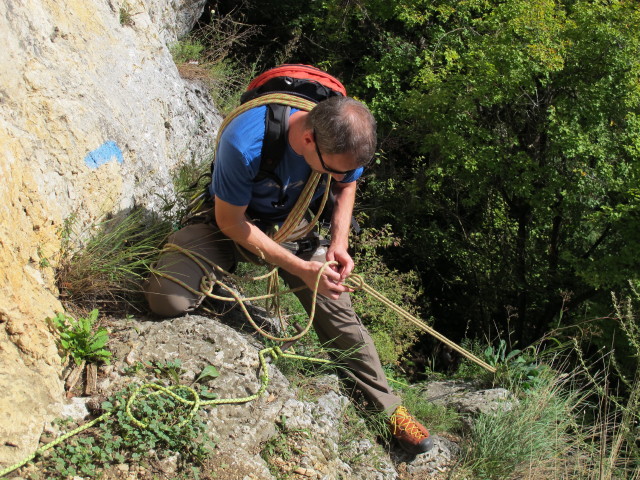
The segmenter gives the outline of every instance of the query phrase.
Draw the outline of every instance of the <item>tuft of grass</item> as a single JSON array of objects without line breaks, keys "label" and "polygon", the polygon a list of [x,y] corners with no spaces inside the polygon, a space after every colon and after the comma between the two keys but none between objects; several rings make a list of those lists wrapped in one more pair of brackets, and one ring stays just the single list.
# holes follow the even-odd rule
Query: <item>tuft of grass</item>
[{"label": "tuft of grass", "polygon": [[125,0],[119,10],[119,20],[121,25],[130,27],[134,25],[132,9],[131,5]]},{"label": "tuft of grass", "polygon": [[103,311],[112,311],[131,306],[136,307],[140,299],[141,286],[148,273],[150,265],[155,261],[159,253],[159,247],[170,231],[170,226],[164,222],[153,221],[145,217],[141,210],[111,218],[102,222],[95,227],[96,231],[86,242],[78,246],[73,244],[73,239],[83,236],[73,231],[75,222],[72,216],[66,223],[62,233],[63,247],[56,276],[61,298],[65,301],[81,308],[93,309],[100,306]]},{"label": "tuft of grass", "polygon": [[404,404],[410,413],[428,429],[431,433],[460,431],[462,425],[461,418],[457,411],[444,406],[438,405],[425,401],[420,385],[413,385],[400,391]]},{"label": "tuft of grass", "polygon": [[585,399],[585,393],[571,384],[562,376],[549,375],[544,384],[526,394],[512,409],[503,409],[491,414],[481,414],[474,420],[471,433],[471,447],[468,451],[465,460],[468,467],[480,478],[494,479],[511,478],[515,474],[525,475],[533,466],[539,474],[544,469],[549,473],[564,466],[577,446],[586,447],[582,440],[583,430],[576,417],[579,410]]}]

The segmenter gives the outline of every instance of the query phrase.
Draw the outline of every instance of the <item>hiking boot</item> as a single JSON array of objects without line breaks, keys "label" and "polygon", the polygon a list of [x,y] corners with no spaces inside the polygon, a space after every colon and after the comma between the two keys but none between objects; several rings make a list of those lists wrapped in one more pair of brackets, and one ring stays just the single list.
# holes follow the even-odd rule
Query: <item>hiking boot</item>
[{"label": "hiking boot", "polygon": [[428,430],[415,419],[407,410],[405,406],[398,406],[390,418],[389,422],[391,433],[405,451],[413,455],[428,452],[433,446],[433,440],[430,436]]}]

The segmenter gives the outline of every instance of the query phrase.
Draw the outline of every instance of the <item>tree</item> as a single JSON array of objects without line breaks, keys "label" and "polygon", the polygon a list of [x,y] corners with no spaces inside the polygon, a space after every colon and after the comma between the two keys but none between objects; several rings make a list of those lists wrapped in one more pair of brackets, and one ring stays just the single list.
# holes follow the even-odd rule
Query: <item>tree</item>
[{"label": "tree", "polygon": [[424,51],[408,92],[402,96],[395,130],[415,156],[399,164],[412,199],[409,204],[394,192],[398,179],[388,180],[375,197],[402,201],[403,209],[391,208],[408,242],[430,282],[425,291],[438,290],[440,315],[460,329],[459,321],[470,320],[485,331],[494,322],[505,328],[516,327],[520,340],[530,340],[541,334],[563,307],[573,310],[602,290],[622,287],[628,278],[638,279],[640,270],[640,228],[638,203],[640,79],[640,13],[635,3],[627,1],[588,2],[528,1],[513,0],[504,2],[409,2],[421,26],[432,32],[429,49]]}]

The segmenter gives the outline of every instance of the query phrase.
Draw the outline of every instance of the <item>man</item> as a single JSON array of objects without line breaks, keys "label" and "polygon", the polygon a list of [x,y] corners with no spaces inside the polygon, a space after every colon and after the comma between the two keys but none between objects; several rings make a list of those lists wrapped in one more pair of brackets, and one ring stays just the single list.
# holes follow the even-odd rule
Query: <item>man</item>
[{"label": "man", "polygon": [[[392,433],[404,449],[414,454],[428,451],[433,443],[428,432],[401,405],[401,401],[390,389],[371,338],[352,308],[348,288],[343,282],[355,267],[348,250],[348,239],[357,181],[375,151],[376,143],[375,119],[363,104],[349,97],[333,97],[319,103],[309,112],[292,108],[288,120],[287,143],[284,155],[274,172],[279,181],[269,178],[253,182],[259,171],[265,131],[266,105],[252,108],[234,118],[223,131],[219,141],[210,193],[214,201],[214,217],[207,222],[191,224],[174,234],[170,242],[202,255],[229,272],[242,257],[240,249],[280,268],[280,275],[291,288],[307,286],[296,294],[306,310],[310,312],[316,280],[326,261],[335,261],[335,265],[324,269],[319,284],[314,327],[321,342],[336,351],[349,352],[348,358],[341,358],[347,374],[375,408],[388,414]],[[275,242],[265,231],[282,224],[293,207],[312,171],[330,174],[333,179],[334,208],[331,217],[331,242],[326,249],[317,242],[303,241],[290,250]],[[205,296],[196,295],[165,277],[152,275],[147,283],[146,294],[151,310],[162,316],[177,316],[196,309]],[[193,261],[178,252],[166,252],[160,260],[156,269],[172,274],[195,290],[199,289],[202,270]],[[314,196],[319,198],[325,187],[320,185]],[[298,245],[314,245],[313,249],[298,248]]]}]

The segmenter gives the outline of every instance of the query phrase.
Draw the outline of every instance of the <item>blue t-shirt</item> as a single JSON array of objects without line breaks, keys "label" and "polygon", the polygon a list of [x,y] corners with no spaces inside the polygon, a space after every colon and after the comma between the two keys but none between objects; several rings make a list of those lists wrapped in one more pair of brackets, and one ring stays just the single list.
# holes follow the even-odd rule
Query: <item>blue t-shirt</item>
[{"label": "blue t-shirt", "polygon": [[[282,182],[287,198],[282,207],[274,207],[273,203],[280,199],[280,186],[272,179],[267,178],[258,182],[253,182],[260,169],[261,154],[265,131],[267,106],[260,106],[243,113],[230,122],[223,132],[219,141],[210,193],[235,206],[248,206],[248,212],[255,219],[278,223],[283,222],[293,207],[303,189],[312,170],[301,155],[296,154],[287,142],[283,159],[277,165],[274,173]],[[340,183],[349,183],[357,180],[362,174],[364,168],[360,167],[352,174],[343,179]],[[327,182],[322,181],[314,195],[314,200],[323,195]],[[291,115],[299,110],[292,108]]]}]

